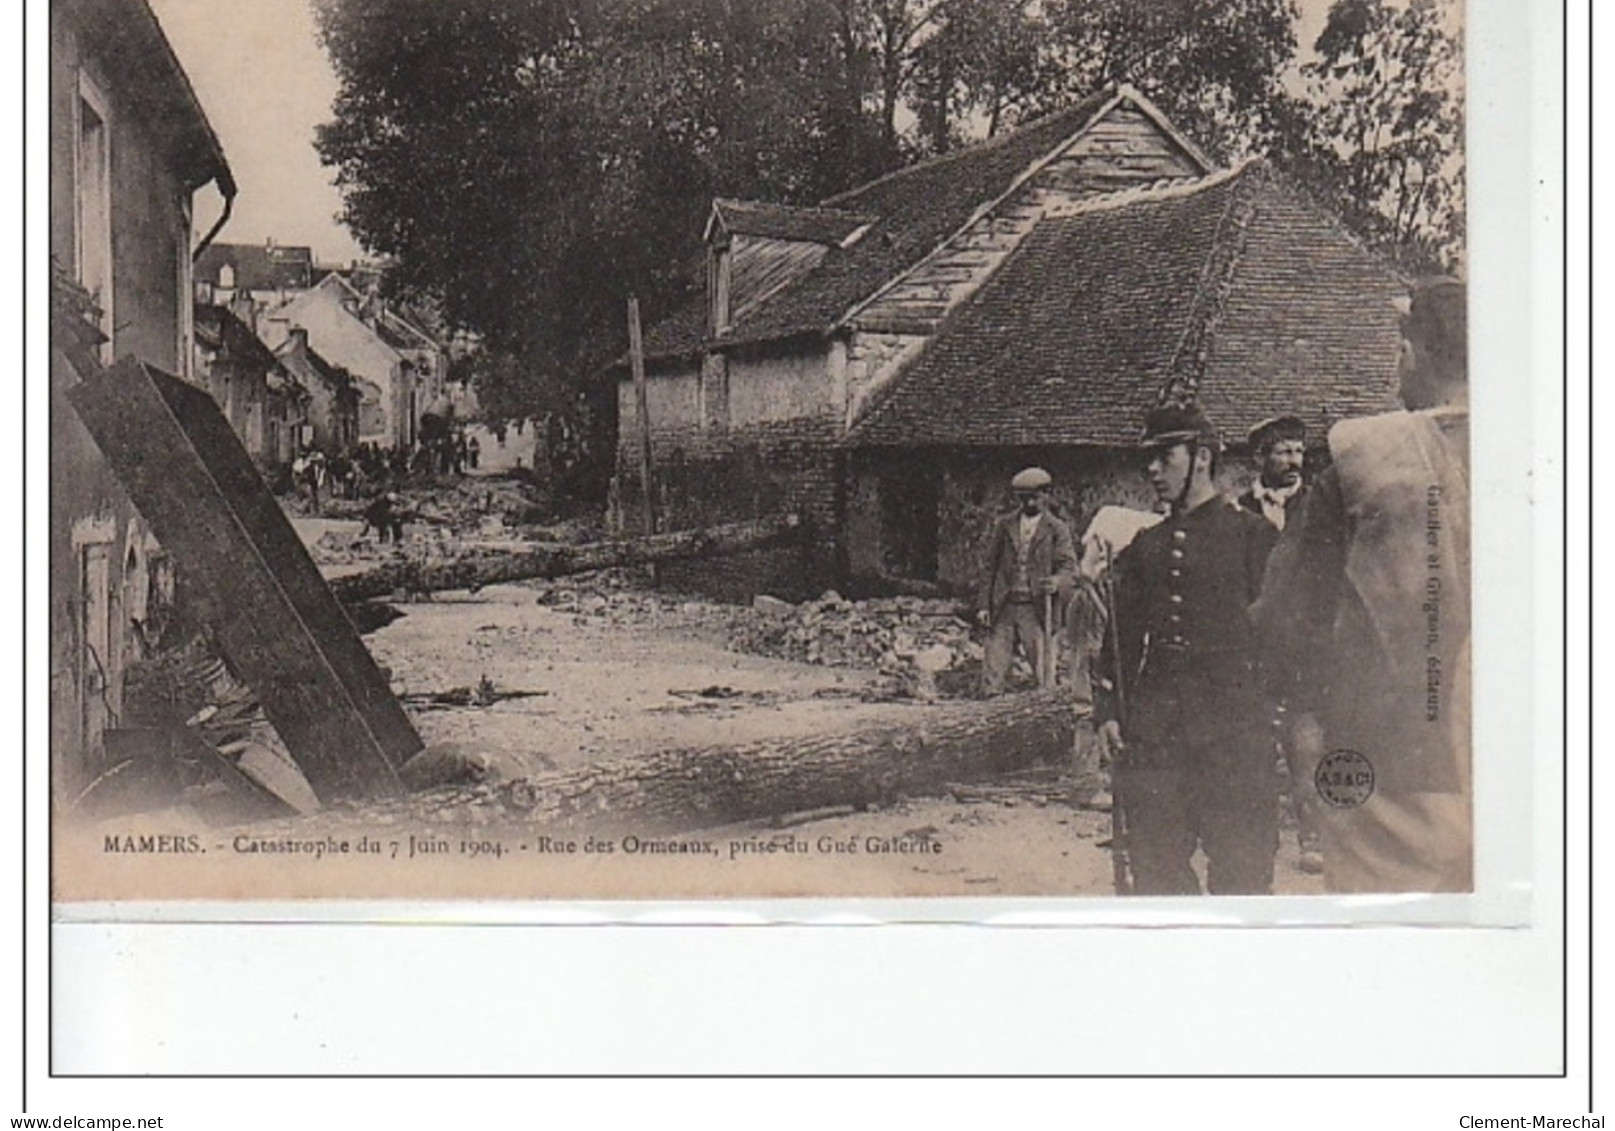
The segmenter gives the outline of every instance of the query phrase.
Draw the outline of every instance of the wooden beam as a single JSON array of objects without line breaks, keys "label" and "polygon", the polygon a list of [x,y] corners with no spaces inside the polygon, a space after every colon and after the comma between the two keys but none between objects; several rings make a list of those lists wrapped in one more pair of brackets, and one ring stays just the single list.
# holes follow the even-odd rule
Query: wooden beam
[{"label": "wooden beam", "polygon": [[386,563],[370,570],[333,580],[329,585],[339,599],[349,602],[386,597],[398,591],[419,593],[472,588],[527,579],[554,578],[594,570],[693,558],[719,557],[800,541],[802,526],[795,514],[641,537],[576,544],[538,543],[520,550],[466,555],[425,564],[407,560]]},{"label": "wooden beam", "polygon": [[216,403],[203,391],[131,358],[110,369],[90,372],[65,393],[142,515],[181,569],[226,660],[256,694],[268,718],[321,801],[385,797],[402,791],[396,770],[423,745],[359,637]]},{"label": "wooden beam", "polygon": [[952,783],[979,780],[1040,763],[1062,765],[1072,756],[1076,714],[1064,692],[1038,690],[981,701],[957,701],[911,708],[912,717],[884,720],[847,731],[796,736],[737,745],[666,749],[647,755],[600,761],[440,797],[439,814],[466,821],[475,809],[545,828],[628,828],[660,832],[697,829],[836,806],[886,804],[901,796],[940,796]]}]

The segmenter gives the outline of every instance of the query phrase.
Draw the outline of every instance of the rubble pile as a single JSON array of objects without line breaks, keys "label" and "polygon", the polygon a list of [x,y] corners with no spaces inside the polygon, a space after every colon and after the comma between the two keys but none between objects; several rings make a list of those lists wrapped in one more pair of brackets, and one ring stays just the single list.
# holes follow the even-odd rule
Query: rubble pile
[{"label": "rubble pile", "polygon": [[380,542],[376,531],[366,532],[363,536],[342,531],[326,531],[308,547],[310,555],[318,565],[339,565],[380,562],[401,554],[417,559],[452,559],[478,548],[478,543],[441,526],[417,525],[406,528],[405,543],[402,547]]},{"label": "rubble pile", "polygon": [[973,681],[959,679],[956,674],[979,669],[983,646],[972,638],[971,627],[956,601],[908,596],[850,601],[831,590],[816,600],[796,605],[768,596],[760,596],[732,621],[729,644],[732,650],[825,666],[870,669],[895,677],[916,676],[924,685],[936,680],[944,691],[961,690]]},{"label": "rubble pile", "polygon": [[538,583],[537,602],[560,613],[571,613],[579,626],[593,623],[652,627],[726,622],[730,612],[726,607],[648,590],[637,570],[612,568]]},{"label": "rubble pile", "polygon": [[[466,477],[424,486],[406,485],[401,492],[405,507],[422,522],[444,525],[463,533],[490,533],[516,526],[533,527],[536,519],[548,516],[549,510],[538,489],[519,478]],[[555,541],[574,541],[573,531],[557,532],[546,527],[543,533],[524,528],[523,534],[532,538]]]},{"label": "rubble pile", "polygon": [[417,502],[407,499],[401,505],[406,515],[403,546],[380,542],[378,531],[350,532],[332,529],[321,534],[308,548],[313,560],[320,565],[376,564],[402,554],[419,561],[448,561],[483,552],[518,552],[537,543],[583,544],[601,537],[595,528],[575,522],[542,527],[523,527],[518,536],[497,512],[477,516],[455,511],[454,502]]},{"label": "rubble pile", "polygon": [[[567,520],[555,523],[546,490],[523,478],[499,476],[415,477],[390,488],[398,497],[398,507],[412,524],[447,528],[462,536],[517,537],[532,540],[569,542],[594,540],[602,536],[598,521]],[[294,516],[363,521],[364,511],[382,490],[379,486],[364,490],[351,497],[322,490],[319,507],[316,512],[305,492],[288,487],[279,494],[282,507]]]}]

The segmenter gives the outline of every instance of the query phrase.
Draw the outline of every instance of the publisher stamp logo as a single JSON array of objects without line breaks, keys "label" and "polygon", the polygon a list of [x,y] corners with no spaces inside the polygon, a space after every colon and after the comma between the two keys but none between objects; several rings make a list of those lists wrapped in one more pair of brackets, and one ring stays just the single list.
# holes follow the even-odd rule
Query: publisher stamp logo
[{"label": "publisher stamp logo", "polygon": [[1349,749],[1336,749],[1327,754],[1320,762],[1315,773],[1315,786],[1320,797],[1330,806],[1338,808],[1355,808],[1365,803],[1373,793],[1375,777],[1372,765],[1364,755]]}]

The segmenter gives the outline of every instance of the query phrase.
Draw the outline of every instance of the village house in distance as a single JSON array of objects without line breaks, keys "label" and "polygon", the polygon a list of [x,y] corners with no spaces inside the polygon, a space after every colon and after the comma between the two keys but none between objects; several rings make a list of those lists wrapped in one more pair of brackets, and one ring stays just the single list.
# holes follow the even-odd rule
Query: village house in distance
[{"label": "village house in distance", "polygon": [[[309,247],[262,244],[215,243],[205,249],[195,265],[199,287],[234,309],[250,299],[257,335],[280,355],[293,348],[313,352],[318,364],[346,374],[358,396],[357,443],[409,450],[420,438],[420,417],[444,398],[449,359],[445,347],[400,309],[378,296],[374,274],[354,268],[338,269],[317,265]],[[331,435],[341,431],[327,419],[310,422],[314,434]],[[321,403],[337,393],[315,392]]]},{"label": "village house in distance", "polygon": [[[1395,407],[1400,279],[1259,162],[1219,169],[1136,90],[1120,84],[998,138],[897,171],[810,208],[718,199],[707,222],[707,296],[646,332],[647,406],[659,527],[669,530],[796,510],[809,526],[810,546],[664,570],[665,579],[741,596],[758,592],[808,597],[831,585],[852,593],[905,588],[959,590],[975,581],[978,543],[1015,469],[1036,462],[1053,472],[1061,504],[1080,528],[1103,503],[1149,504],[1133,446],[1144,411],[1162,400],[1193,395],[1234,445],[1256,422],[1282,411],[1302,416],[1319,442],[1333,421]],[[619,371],[618,480],[629,524],[639,513],[636,396],[625,363]]]},{"label": "village house in distance", "polygon": [[296,456],[312,400],[310,390],[264,345],[255,332],[256,314],[249,301],[224,304],[197,302],[192,313],[195,331],[195,372],[199,382],[208,389],[254,461],[264,470],[288,463]]}]

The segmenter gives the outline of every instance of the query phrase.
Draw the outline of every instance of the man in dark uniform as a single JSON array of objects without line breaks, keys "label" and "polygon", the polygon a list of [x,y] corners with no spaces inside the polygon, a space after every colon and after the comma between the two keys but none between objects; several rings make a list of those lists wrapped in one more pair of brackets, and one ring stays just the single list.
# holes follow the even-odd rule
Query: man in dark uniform
[{"label": "man in dark uniform", "polygon": [[1148,412],[1141,446],[1147,454],[1147,478],[1170,512],[1166,520],[1139,534],[1114,563],[1115,627],[1107,642],[1101,668],[1114,682],[1098,704],[1102,736],[1116,755],[1118,804],[1125,810],[1127,852],[1135,894],[1200,894],[1191,860],[1198,846],[1207,854],[1207,887],[1212,894],[1270,893],[1278,838],[1278,789],[1274,774],[1270,708],[1255,670],[1258,652],[1247,607],[1259,596],[1267,557],[1277,537],[1272,525],[1239,508],[1215,489],[1212,476],[1221,441],[1198,407],[1165,406]]}]

